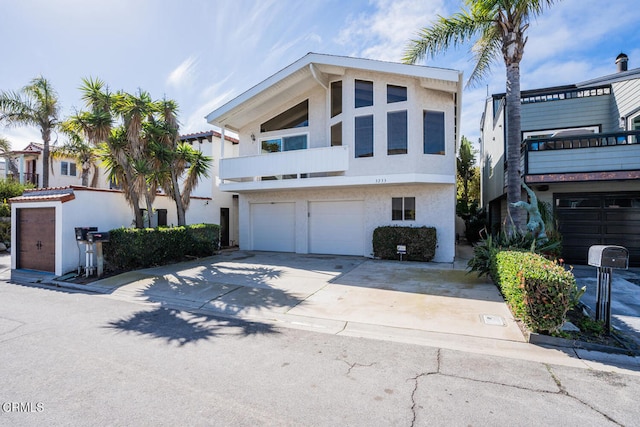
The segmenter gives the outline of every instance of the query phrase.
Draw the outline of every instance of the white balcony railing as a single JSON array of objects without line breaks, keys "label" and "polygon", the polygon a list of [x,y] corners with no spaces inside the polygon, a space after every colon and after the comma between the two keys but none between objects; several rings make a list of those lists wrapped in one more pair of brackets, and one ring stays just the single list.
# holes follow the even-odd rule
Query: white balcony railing
[{"label": "white balcony railing", "polygon": [[270,176],[318,173],[341,172],[347,171],[349,164],[349,151],[347,146],[337,146],[265,154],[259,155],[222,159],[220,163],[220,179],[225,180],[242,180]]}]

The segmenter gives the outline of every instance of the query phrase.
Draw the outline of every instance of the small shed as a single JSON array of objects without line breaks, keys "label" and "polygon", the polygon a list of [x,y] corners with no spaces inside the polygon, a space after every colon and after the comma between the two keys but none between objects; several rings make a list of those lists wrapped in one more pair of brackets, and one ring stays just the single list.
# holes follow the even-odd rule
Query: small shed
[{"label": "small shed", "polygon": [[[75,227],[97,227],[99,231],[107,231],[115,228],[133,226],[133,212],[121,191],[74,186],[66,187],[27,190],[20,196],[10,199],[12,212],[11,251],[11,261],[12,277],[15,270],[32,270],[54,274],[58,276],[77,270],[78,265],[83,263],[84,248],[81,248],[75,237]],[[160,220],[169,226],[177,223],[174,203],[168,196],[158,196],[154,204],[154,226]],[[213,215],[213,205],[210,198],[193,198],[187,215],[191,222],[210,222]]]}]

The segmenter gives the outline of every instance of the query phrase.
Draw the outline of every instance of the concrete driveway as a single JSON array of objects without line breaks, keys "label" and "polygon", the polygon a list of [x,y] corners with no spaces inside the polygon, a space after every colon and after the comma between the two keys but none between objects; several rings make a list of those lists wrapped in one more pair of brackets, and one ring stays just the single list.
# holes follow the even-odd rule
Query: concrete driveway
[{"label": "concrete driveway", "polygon": [[463,262],[456,264],[417,263],[373,260],[356,257],[288,254],[282,253],[235,251],[196,261],[131,272],[80,286],[120,298],[144,301],[209,313],[246,319],[266,319],[307,326],[335,333],[354,328],[365,334],[368,327],[390,327],[397,331],[404,329],[521,342],[525,339],[495,286],[487,280],[466,274]]}]

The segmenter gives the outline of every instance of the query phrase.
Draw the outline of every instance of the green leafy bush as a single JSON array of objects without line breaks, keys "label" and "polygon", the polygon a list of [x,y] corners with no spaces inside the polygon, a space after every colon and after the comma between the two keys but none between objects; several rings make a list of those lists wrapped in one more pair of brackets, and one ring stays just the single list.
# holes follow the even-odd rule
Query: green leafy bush
[{"label": "green leafy bush", "polygon": [[167,228],[148,228],[144,229],[122,228],[111,230],[109,241],[103,244],[105,260],[111,270],[126,271],[175,262],[183,260],[189,257],[202,257],[214,255],[219,247],[220,226],[213,224],[199,224],[190,226]]},{"label": "green leafy bush", "polygon": [[7,221],[0,221],[0,242],[4,243],[6,246],[10,246],[11,242],[11,222]]},{"label": "green leafy bush", "polygon": [[22,184],[18,181],[10,178],[0,179],[0,202],[6,202],[8,199],[22,195],[25,189],[34,188],[34,185],[30,183]]},{"label": "green leafy bush", "polygon": [[499,287],[514,316],[521,319],[535,332],[556,332],[565,321],[567,312],[577,304],[584,291],[577,288],[575,278],[572,273],[556,263],[536,254],[530,252],[514,251],[497,251],[492,262],[492,275],[494,280]]},{"label": "green leafy bush", "polygon": [[411,227],[389,226],[383,226],[375,229],[373,235],[373,246],[374,256],[383,259],[389,259],[396,260],[400,258],[397,252],[397,245],[405,245],[407,250],[407,255],[402,257],[407,260],[427,262],[432,260],[435,255],[435,251],[437,242],[436,229],[432,227]]},{"label": "green leafy bush", "polygon": [[557,259],[561,252],[561,238],[558,233],[548,236],[548,240],[540,240],[535,238],[532,233],[528,233],[514,232],[510,234],[502,231],[481,240],[478,244],[474,246],[474,254],[473,258],[469,260],[467,265],[470,270],[477,272],[478,276],[485,276],[491,274],[490,266],[492,257],[499,251],[507,250],[526,251],[539,254],[550,259]]},{"label": "green leafy bush", "polygon": [[0,217],[10,217],[11,215],[11,206],[7,203],[1,203],[0,206]]}]

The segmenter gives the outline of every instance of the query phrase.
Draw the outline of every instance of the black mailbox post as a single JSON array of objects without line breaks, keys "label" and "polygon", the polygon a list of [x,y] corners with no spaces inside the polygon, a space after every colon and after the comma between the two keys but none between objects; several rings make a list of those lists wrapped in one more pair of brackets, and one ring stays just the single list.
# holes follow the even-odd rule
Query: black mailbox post
[{"label": "black mailbox post", "polygon": [[605,322],[605,330],[608,334],[611,329],[611,293],[612,269],[627,269],[629,257],[628,250],[622,246],[604,245],[594,245],[589,248],[588,259],[588,264],[598,268],[597,277],[597,292],[596,315],[596,320]]},{"label": "black mailbox post", "polygon": [[91,232],[97,231],[99,229],[96,227],[75,227],[75,232],[76,240],[79,241],[84,241],[84,242],[88,241],[88,233]]}]

